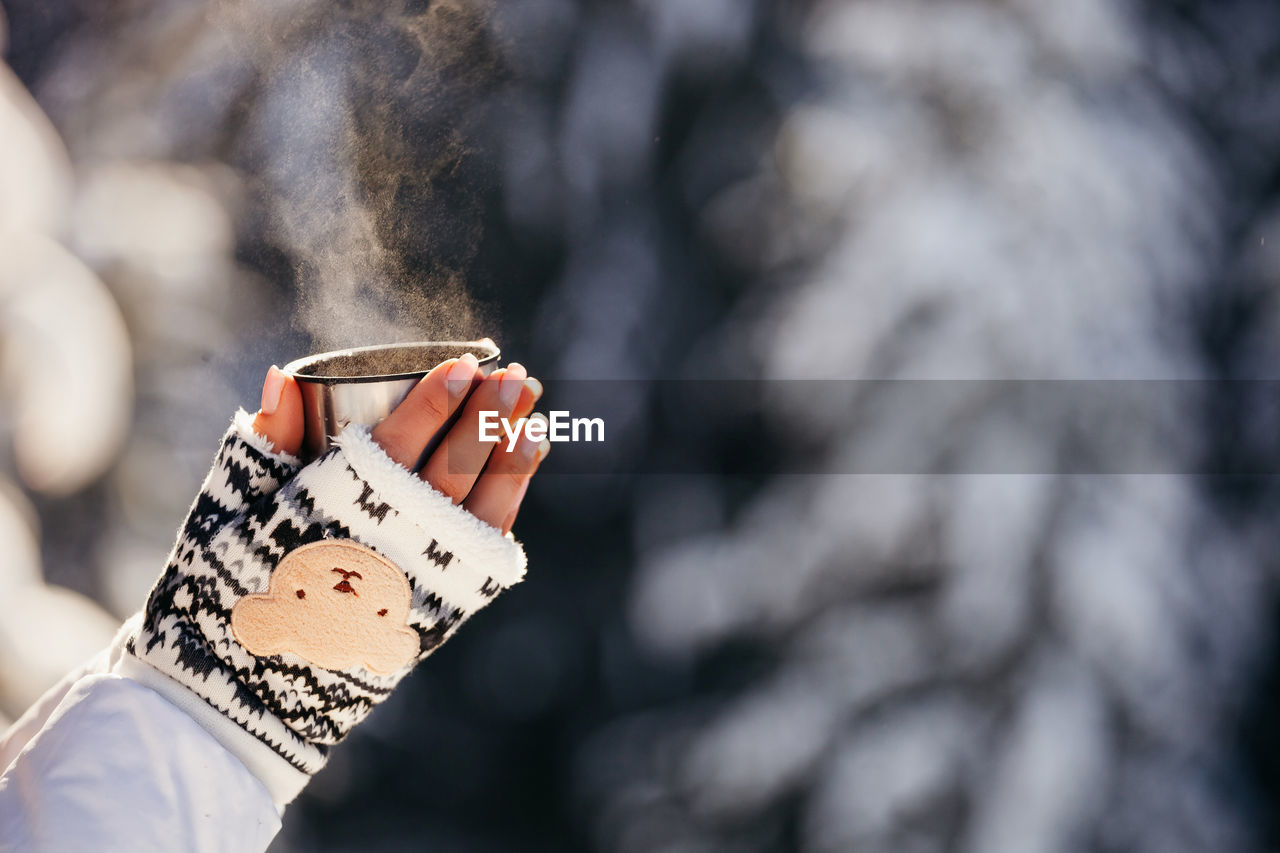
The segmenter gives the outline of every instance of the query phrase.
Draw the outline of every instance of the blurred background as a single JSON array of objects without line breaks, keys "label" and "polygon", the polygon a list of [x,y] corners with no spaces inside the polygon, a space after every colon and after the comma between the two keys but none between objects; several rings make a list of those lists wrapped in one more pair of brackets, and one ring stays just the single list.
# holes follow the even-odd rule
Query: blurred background
[{"label": "blurred background", "polygon": [[[1280,364],[1280,7],[1268,0],[1149,2],[994,0],[457,0],[206,2],[185,0],[0,0],[0,580],[0,726],[93,650],[144,600],[233,409],[256,407],[265,368],[320,349],[384,341],[491,335],[549,388],[566,379],[763,379],[760,419],[687,422],[637,405],[626,432],[638,473],[558,475],[554,452],[530,490],[517,530],[530,555],[531,574],[433,657],[355,733],[287,814],[274,850],[591,851],[695,853],[770,851],[1248,851],[1280,848],[1279,520],[1280,416],[1271,388]],[[1035,473],[789,474],[769,464],[799,446],[832,469],[895,433],[875,397],[816,399],[806,379],[1181,380],[1165,473],[1080,475],[1078,426],[1048,418],[1028,447]],[[990,385],[958,383],[924,459],[986,458],[1027,437],[991,413]],[[686,474],[645,474],[645,460],[692,455]]]}]

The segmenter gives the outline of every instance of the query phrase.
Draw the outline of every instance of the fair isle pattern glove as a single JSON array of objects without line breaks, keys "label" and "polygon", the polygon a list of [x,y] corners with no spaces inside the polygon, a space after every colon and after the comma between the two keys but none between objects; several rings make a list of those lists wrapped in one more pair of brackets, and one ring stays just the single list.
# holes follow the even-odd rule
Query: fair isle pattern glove
[{"label": "fair isle pattern glove", "polygon": [[362,427],[349,427],[326,454],[302,469],[294,457],[275,453],[252,429],[250,416],[241,410],[236,417],[183,526],[165,570],[149,595],[139,628],[130,638],[117,672],[148,684],[187,710],[259,775],[279,805],[287,803],[325,762],[328,750],[383,700],[416,663],[440,645],[469,616],[522,578],[527,560],[519,543],[479,520],[385,455]]}]

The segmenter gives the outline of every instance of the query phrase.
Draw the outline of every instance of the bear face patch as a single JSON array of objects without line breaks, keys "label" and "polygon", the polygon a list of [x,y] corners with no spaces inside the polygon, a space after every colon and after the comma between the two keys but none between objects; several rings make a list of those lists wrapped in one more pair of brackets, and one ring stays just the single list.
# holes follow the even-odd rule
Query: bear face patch
[{"label": "bear face patch", "polygon": [[287,554],[272,573],[268,592],[248,595],[238,600],[231,611],[231,631],[240,645],[256,656],[269,656],[289,652],[323,669],[346,670],[358,666],[379,675],[391,675],[414,660],[420,649],[419,634],[407,625],[411,599],[411,587],[402,571],[380,554],[349,540],[327,540],[306,545]]}]

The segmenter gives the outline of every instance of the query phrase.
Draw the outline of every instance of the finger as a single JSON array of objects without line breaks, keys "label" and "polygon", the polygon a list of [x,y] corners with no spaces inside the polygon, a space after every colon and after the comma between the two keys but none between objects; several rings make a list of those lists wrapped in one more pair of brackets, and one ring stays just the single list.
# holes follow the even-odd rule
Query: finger
[{"label": "finger", "polygon": [[[272,458],[263,452],[262,442],[247,441],[246,428],[238,412],[235,424],[224,438],[201,488],[200,495],[184,523],[184,535],[196,536],[220,526],[258,497],[271,492],[295,469],[291,460]],[[295,382],[277,367],[271,366],[264,381],[261,408],[250,420],[248,427],[276,453],[296,454],[302,443],[303,422],[301,393]]]},{"label": "finger", "polygon": [[512,421],[529,416],[534,406],[543,394],[543,387],[537,378],[529,377],[524,380],[520,396],[511,416]]},{"label": "finger", "polygon": [[462,415],[423,467],[421,475],[429,484],[452,499],[455,504],[463,501],[479,476],[496,444],[480,441],[480,411],[497,412],[500,419],[510,420],[522,394],[526,389],[524,385],[527,373],[519,363],[513,363],[506,368],[495,371],[481,383],[469,398]]},{"label": "finger", "polygon": [[[495,527],[500,527],[516,506],[529,480],[550,447],[550,443],[545,438],[531,439],[523,430],[511,450],[509,441],[505,438],[491,454],[483,471],[462,505],[476,517]],[[539,413],[531,418],[546,424],[546,418]]]},{"label": "finger", "polygon": [[467,353],[460,358],[448,360],[435,367],[410,391],[408,395],[372,432],[372,438],[394,461],[410,469],[415,466],[428,441],[442,427],[476,379],[478,363],[474,355]]},{"label": "finger", "polygon": [[[505,536],[512,528],[532,478],[526,478],[513,502],[513,506],[500,526],[500,530]],[[545,457],[545,451],[538,461]]]},{"label": "finger", "polygon": [[295,379],[274,365],[269,370],[264,382],[259,410],[253,419],[253,430],[272,443],[275,452],[296,455],[301,449],[304,431],[302,395]]},{"label": "finger", "polygon": [[[543,393],[543,387],[537,379],[530,377],[525,383],[527,391],[522,394],[513,417],[517,418],[527,416]],[[513,526],[515,519],[528,487],[531,478],[526,478],[513,502],[512,507],[500,527],[501,532],[505,535]],[[549,451],[549,442],[545,448],[541,449],[537,461],[539,465]]]}]

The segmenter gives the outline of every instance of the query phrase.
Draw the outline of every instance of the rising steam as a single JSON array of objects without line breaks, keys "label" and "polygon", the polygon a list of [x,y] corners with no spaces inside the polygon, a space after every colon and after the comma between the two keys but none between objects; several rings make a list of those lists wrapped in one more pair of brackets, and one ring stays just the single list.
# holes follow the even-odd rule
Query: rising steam
[{"label": "rising steam", "polygon": [[313,4],[311,12],[256,47],[263,88],[255,106],[252,161],[263,182],[261,190],[269,205],[268,234],[290,257],[297,282],[296,324],[321,348],[403,340],[463,338],[495,334],[468,281],[484,234],[482,215],[491,182],[479,127],[491,94],[503,77],[503,67],[483,3],[453,0],[418,11],[411,4],[391,12],[377,5],[335,12],[326,4]]}]

